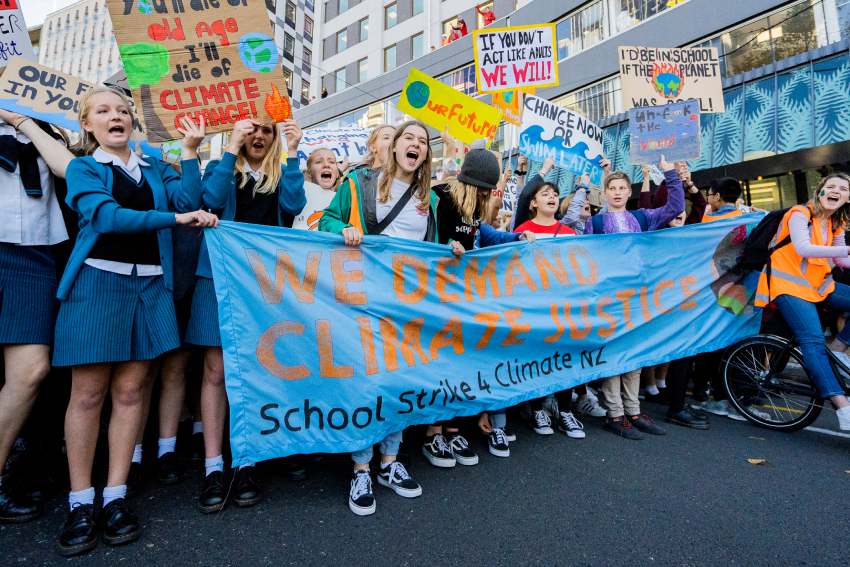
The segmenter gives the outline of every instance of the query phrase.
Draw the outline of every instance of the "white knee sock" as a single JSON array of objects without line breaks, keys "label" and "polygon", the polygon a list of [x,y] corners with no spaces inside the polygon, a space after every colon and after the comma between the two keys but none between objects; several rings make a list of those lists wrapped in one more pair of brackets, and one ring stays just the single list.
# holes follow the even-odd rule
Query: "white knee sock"
[{"label": "white knee sock", "polygon": [[103,493],[103,506],[107,505],[111,502],[117,499],[126,497],[127,488],[126,484],[114,487],[105,487]]},{"label": "white knee sock", "polygon": [[77,505],[93,504],[95,493],[94,487],[89,487],[91,488],[81,491],[69,493],[69,504],[72,511]]},{"label": "white knee sock", "polygon": [[143,445],[140,444],[136,445],[134,450],[132,462],[141,464],[142,460],[142,446]]},{"label": "white knee sock", "polygon": [[164,454],[175,451],[177,437],[176,436],[169,438],[159,438],[158,443],[158,458],[162,457]]},{"label": "white knee sock", "polygon": [[655,385],[648,385],[647,387],[646,385],[646,390],[647,394],[652,395],[654,396],[659,394],[660,393],[658,387]]},{"label": "white knee sock", "polygon": [[666,379],[662,380],[663,379],[656,379],[656,384],[659,389],[663,389],[666,388]]},{"label": "white knee sock", "polygon": [[194,421],[193,423],[192,434],[203,433],[203,423],[199,421]]},{"label": "white knee sock", "polygon": [[223,472],[223,457],[224,456],[220,455],[213,458],[206,458],[205,460],[206,476],[210,475],[212,472],[219,471]]}]

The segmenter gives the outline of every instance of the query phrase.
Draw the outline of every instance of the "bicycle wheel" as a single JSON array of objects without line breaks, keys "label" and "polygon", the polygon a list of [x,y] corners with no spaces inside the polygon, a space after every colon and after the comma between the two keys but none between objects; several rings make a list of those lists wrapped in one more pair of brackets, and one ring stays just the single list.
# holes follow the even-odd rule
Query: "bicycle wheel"
[{"label": "bicycle wheel", "polygon": [[724,354],[721,370],[729,396],[730,403],[749,421],[761,427],[777,431],[792,432],[805,428],[816,420],[822,409],[823,401],[817,392],[799,350],[795,348],[787,352],[787,360],[780,360],[780,355],[787,345],[787,341],[775,336],[757,335],[743,340],[729,347]]}]

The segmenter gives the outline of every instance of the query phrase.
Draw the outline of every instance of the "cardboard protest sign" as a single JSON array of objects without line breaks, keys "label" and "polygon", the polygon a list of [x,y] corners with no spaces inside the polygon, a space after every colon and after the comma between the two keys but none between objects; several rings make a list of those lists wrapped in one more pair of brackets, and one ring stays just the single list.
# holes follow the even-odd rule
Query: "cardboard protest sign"
[{"label": "cardboard protest sign", "polygon": [[492,141],[501,118],[501,112],[490,106],[458,91],[441,82],[434,79],[416,69],[411,69],[397,108],[407,114],[442,132],[449,125],[449,134],[457,140],[470,144],[477,139],[486,138]]},{"label": "cardboard protest sign", "polygon": [[626,110],[637,107],[656,106],[692,99],[698,99],[701,113],[721,113],[725,111],[719,60],[717,48],[710,47],[676,48],[656,48],[619,46],[619,60],[623,100]]},{"label": "cardboard protest sign", "polygon": [[699,103],[695,100],[686,101],[657,107],[634,108],[630,110],[629,128],[630,132],[630,158],[633,165],[651,164],[658,163],[662,154],[668,162],[673,162],[694,160],[700,158],[700,136]]},{"label": "cardboard protest sign", "polygon": [[294,218],[293,224],[292,228],[297,229],[317,231],[319,221],[325,208],[330,204],[336,193],[332,190],[326,190],[314,183],[305,181],[304,188],[307,202],[301,213]]},{"label": "cardboard protest sign", "polygon": [[601,128],[586,118],[568,109],[535,96],[526,96],[523,107],[523,116],[519,139],[519,152],[531,160],[542,161],[550,157],[555,160],[555,165],[568,170],[577,175],[589,174],[591,183],[598,185],[602,182],[602,167],[599,165],[603,155],[603,136]]},{"label": "cardboard protest sign", "polygon": [[594,206],[598,207],[602,207],[605,205],[606,201],[604,194],[601,190],[597,188],[591,187],[588,191],[585,198],[586,202]]},{"label": "cardboard protest sign", "polygon": [[521,108],[522,92],[515,90],[501,93],[494,93],[492,101],[494,107],[502,111],[504,120],[509,123],[517,126],[521,126]]},{"label": "cardboard protest sign", "polygon": [[19,56],[33,62],[37,61],[29,36],[26,24],[19,4],[21,0],[0,0],[0,68],[6,67],[12,57]]},{"label": "cardboard protest sign", "polygon": [[337,157],[337,161],[341,161],[348,156],[349,164],[355,164],[362,160],[367,155],[368,151],[366,143],[371,131],[360,126],[349,126],[337,128],[313,128],[304,132],[303,137],[298,147],[298,156],[301,170],[305,168],[308,157],[314,149],[325,148],[332,150]]},{"label": "cardboard protest sign", "polygon": [[177,129],[181,118],[188,117],[194,121],[205,120],[207,134],[231,131],[236,121],[252,118],[264,123],[279,122],[291,117],[291,108],[276,46],[272,37],[266,7],[261,0],[106,0],[130,88],[141,110],[149,141],[158,142],[181,138]]},{"label": "cardboard protest sign", "polygon": [[510,212],[514,212],[517,198],[517,186],[518,180],[516,175],[512,174],[505,186],[502,198],[502,203],[500,211]]},{"label": "cardboard protest sign", "polygon": [[472,32],[475,49],[475,60],[478,89],[480,93],[491,93],[511,90],[526,86],[537,87],[558,86],[557,51],[554,46],[556,37],[555,24],[539,24],[527,26],[494,29],[486,28]]}]

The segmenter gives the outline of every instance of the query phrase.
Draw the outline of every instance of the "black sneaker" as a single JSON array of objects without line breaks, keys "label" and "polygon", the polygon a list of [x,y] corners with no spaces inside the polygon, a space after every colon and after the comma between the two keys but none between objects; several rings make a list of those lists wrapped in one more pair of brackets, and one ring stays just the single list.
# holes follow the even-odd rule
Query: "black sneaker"
[{"label": "black sneaker", "polygon": [[381,465],[377,479],[378,483],[393,490],[399,495],[406,498],[412,498],[420,496],[422,492],[421,486],[409,476],[403,464],[396,461]]},{"label": "black sneaker", "polygon": [[644,438],[642,434],[633,427],[631,422],[623,416],[616,418],[607,417],[605,423],[604,428],[624,438],[632,440],[641,440]]},{"label": "black sneaker", "polygon": [[444,436],[439,434],[430,437],[426,437],[426,441],[423,445],[422,449],[423,453],[432,465],[445,468],[455,467],[456,461],[448,445]]},{"label": "black sneaker", "polygon": [[141,531],[141,527],[137,517],[132,511],[124,498],[119,498],[112,501],[101,509],[100,521],[103,527],[103,540],[106,545],[118,545],[128,543],[134,541],[139,538]]},{"label": "black sneaker", "polygon": [[491,454],[498,457],[509,457],[510,455],[509,442],[503,429],[498,428],[494,428],[488,437],[488,447]]},{"label": "black sneaker", "polygon": [[575,417],[573,413],[569,412],[559,412],[559,418],[557,422],[557,429],[571,438],[580,439],[586,438],[586,434],[583,430],[583,425]]},{"label": "black sneaker", "polygon": [[41,506],[33,501],[28,499],[13,495],[8,487],[0,486],[0,524],[24,523],[36,519],[42,514],[43,510]]},{"label": "black sneaker", "polygon": [[533,411],[529,421],[529,425],[534,432],[540,435],[552,435],[554,431],[551,426],[551,422],[549,417],[543,409],[538,411]]},{"label": "black sneaker", "polygon": [[349,499],[349,507],[355,514],[361,516],[370,515],[374,513],[376,509],[376,504],[372,489],[372,484],[369,469],[355,471],[351,484]]},{"label": "black sneaker", "polygon": [[285,478],[290,481],[303,481],[309,479],[309,470],[307,458],[303,455],[299,455],[286,456],[283,460]]},{"label": "black sneaker", "polygon": [[184,458],[189,462],[203,462],[205,458],[205,450],[203,432],[192,434],[189,443],[189,445]]},{"label": "black sneaker", "polygon": [[662,428],[654,423],[650,417],[644,414],[640,414],[633,416],[629,416],[628,419],[635,428],[645,433],[648,433],[654,435],[665,435],[666,431]]},{"label": "black sneaker", "polygon": [[509,442],[513,442],[516,441],[516,435],[509,430],[506,427],[501,430],[504,432],[505,439]]},{"label": "black sneaker", "polygon": [[198,507],[202,513],[207,514],[217,512],[223,509],[226,504],[226,495],[224,485],[224,473],[221,471],[215,471],[206,476],[203,488],[198,500]]},{"label": "black sneaker", "polygon": [[469,448],[468,443],[463,436],[456,432],[450,434],[451,436],[448,444],[453,457],[459,464],[469,466],[478,464],[479,460],[478,456]]},{"label": "black sneaker", "polygon": [[97,527],[93,518],[94,510],[93,504],[76,505],[69,514],[63,527],[58,545],[58,553],[63,556],[71,556],[81,554],[97,547]]},{"label": "black sneaker", "polygon": [[157,479],[160,484],[165,485],[177,484],[183,482],[186,478],[186,474],[175,452],[167,452],[157,459],[156,466]]},{"label": "black sneaker", "polygon": [[251,507],[261,502],[262,496],[258,482],[256,478],[256,470],[254,466],[245,466],[240,468],[235,472],[234,493],[234,504],[239,507]]},{"label": "black sneaker", "polygon": [[690,428],[708,430],[709,426],[707,419],[697,417],[686,409],[684,409],[678,412],[668,412],[666,418],[666,422],[677,425]]},{"label": "black sneaker", "polygon": [[130,468],[126,485],[127,486],[126,499],[131,499],[140,495],[142,490],[142,484],[141,465],[140,463],[132,462]]}]

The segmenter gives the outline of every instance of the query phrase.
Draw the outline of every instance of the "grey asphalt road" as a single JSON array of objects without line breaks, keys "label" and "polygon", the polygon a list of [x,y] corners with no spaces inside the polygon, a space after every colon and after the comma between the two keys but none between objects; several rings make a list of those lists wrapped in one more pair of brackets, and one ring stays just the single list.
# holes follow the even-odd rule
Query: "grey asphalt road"
[{"label": "grey asphalt road", "polygon": [[[478,466],[439,470],[427,463],[418,450],[424,428],[406,431],[406,446],[412,457],[407,470],[423,485],[423,496],[407,500],[376,484],[377,513],[370,517],[357,517],[346,507],[351,466],[347,456],[329,455],[320,462],[309,480],[295,483],[282,479],[277,461],[258,465],[266,500],[252,509],[230,507],[218,516],[203,516],[193,506],[203,475],[200,465],[191,469],[189,481],[166,488],[149,481],[142,496],[131,503],[145,525],[140,541],[116,549],[101,545],[86,556],[66,560],[55,554],[56,539],[68,508],[64,496],[52,500],[39,521],[17,526],[0,526],[0,566],[53,565],[130,565],[465,566],[585,565],[602,566],[837,566],[850,564],[847,527],[850,496],[850,438],[807,430],[793,434],[774,433],[721,417],[712,417],[710,431],[695,431],[668,425],[668,435],[637,442],[623,440],[602,429],[602,418],[585,419],[586,440],[574,440],[560,434],[540,438],[510,413],[509,426],[517,435],[508,459],[492,457],[487,451],[485,438],[469,430],[470,443],[481,457]],[[836,431],[835,414],[826,409],[814,427]],[[665,407],[646,403],[646,412],[661,421]],[[766,459],[774,466],[752,465],[747,459]]]}]

